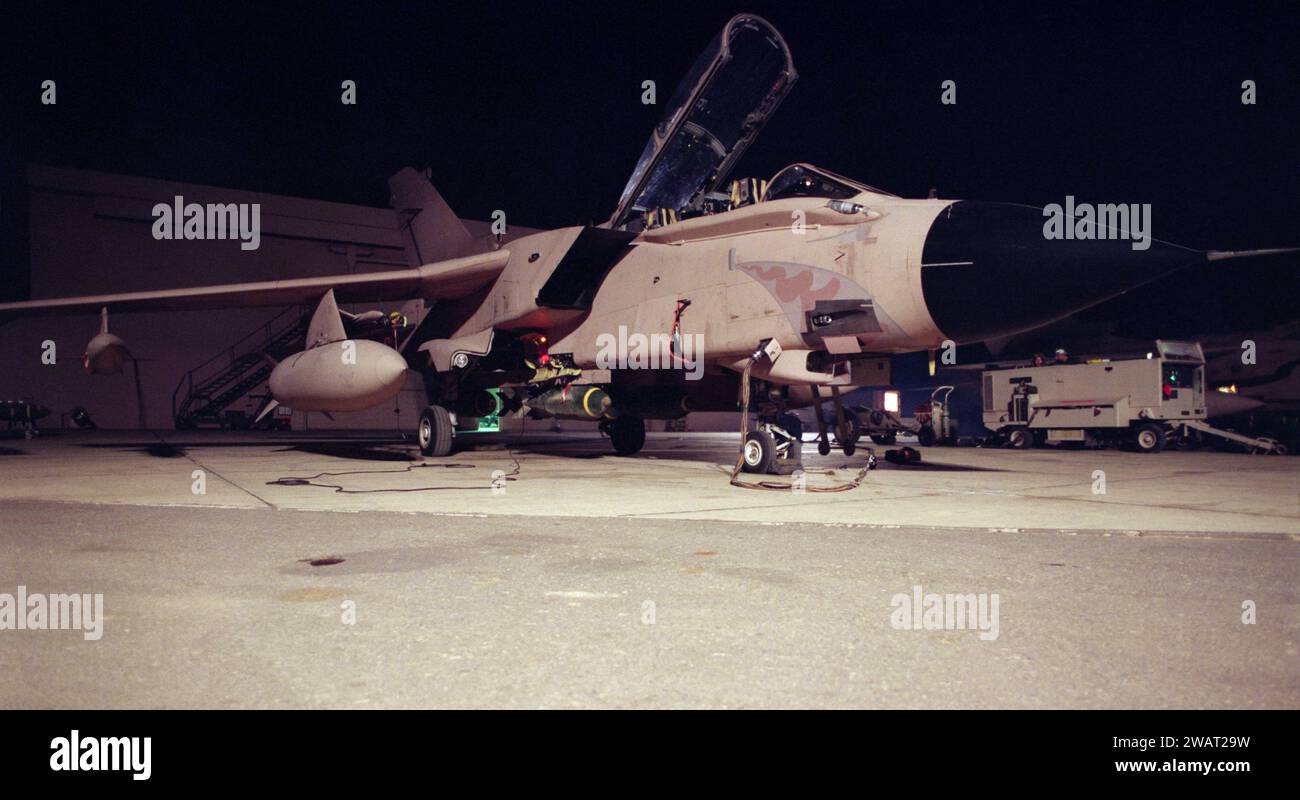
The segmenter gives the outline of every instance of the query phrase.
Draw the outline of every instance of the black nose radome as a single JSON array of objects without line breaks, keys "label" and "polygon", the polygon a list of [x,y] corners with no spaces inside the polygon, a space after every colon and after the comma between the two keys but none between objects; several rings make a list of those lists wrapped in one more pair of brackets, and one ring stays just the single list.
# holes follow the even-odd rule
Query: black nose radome
[{"label": "black nose radome", "polygon": [[1204,260],[1204,253],[1151,238],[1147,249],[1137,250],[1127,231],[1102,231],[1102,235],[1124,238],[1062,239],[1048,237],[1044,228],[1049,219],[1040,208],[1012,204],[959,201],[943,210],[932,224],[924,246],[921,269],[924,298],[933,320],[946,337],[960,343],[1009,335],[1045,325]]}]

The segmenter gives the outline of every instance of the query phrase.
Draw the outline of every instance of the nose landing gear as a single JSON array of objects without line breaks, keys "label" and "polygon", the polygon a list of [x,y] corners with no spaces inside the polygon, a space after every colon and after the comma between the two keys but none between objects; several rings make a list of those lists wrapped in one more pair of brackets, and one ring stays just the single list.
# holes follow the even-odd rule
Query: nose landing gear
[{"label": "nose landing gear", "polygon": [[742,454],[742,471],[749,473],[790,474],[801,468],[802,430],[797,417],[790,414],[783,414],[773,419],[761,420],[755,430],[747,433]]},{"label": "nose landing gear", "polygon": [[[860,486],[875,465],[874,455],[869,452],[867,460],[853,480],[829,486],[808,487],[802,479],[789,484],[760,480],[756,482],[743,481],[737,476],[742,472],[774,472],[802,476],[801,452],[802,448],[802,426],[797,416],[782,412],[779,406],[769,405],[760,413],[758,429],[751,432],[748,428],[751,389],[750,378],[753,364],[768,351],[768,344],[761,343],[742,370],[740,406],[740,431],[742,438],[736,464],[732,470],[730,484],[739,488],[819,493],[848,491]],[[829,453],[829,440],[825,422],[821,414],[821,402],[814,385],[814,407],[819,428],[820,449],[824,455]],[[843,426],[845,417],[836,391],[835,395],[838,422]],[[847,441],[857,441],[855,432]]]}]

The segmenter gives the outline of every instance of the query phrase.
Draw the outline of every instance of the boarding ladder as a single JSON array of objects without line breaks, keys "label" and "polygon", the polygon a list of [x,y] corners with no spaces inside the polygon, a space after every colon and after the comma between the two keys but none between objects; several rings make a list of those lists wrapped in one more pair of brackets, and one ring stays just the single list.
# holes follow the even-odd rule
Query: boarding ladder
[{"label": "boarding ladder", "polygon": [[185,373],[172,394],[173,417],[177,430],[226,425],[225,409],[267,381],[276,362],[302,349],[310,317],[300,306],[286,309],[218,354]]}]

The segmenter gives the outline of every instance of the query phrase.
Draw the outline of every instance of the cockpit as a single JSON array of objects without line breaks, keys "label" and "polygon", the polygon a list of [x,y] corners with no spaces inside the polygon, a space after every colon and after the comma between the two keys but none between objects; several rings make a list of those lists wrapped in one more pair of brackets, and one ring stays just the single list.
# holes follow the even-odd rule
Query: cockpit
[{"label": "cockpit", "polygon": [[774,200],[795,197],[824,197],[830,199],[846,199],[866,191],[889,196],[893,195],[837,175],[809,164],[799,163],[787,167],[778,172],[768,183],[766,190],[761,197],[762,201]]},{"label": "cockpit", "polygon": [[[781,169],[770,181],[753,178],[731,180],[729,193],[711,193],[704,196],[701,208],[680,210],[672,220],[705,214],[720,213],[763,202],[793,198],[824,198],[828,200],[846,200],[865,192],[891,197],[895,195],[844,177],[807,163],[796,163]],[[671,223],[665,220],[651,219],[651,227]]]},{"label": "cockpit", "polygon": [[679,208],[652,208],[634,220],[632,229],[656,228],[672,224],[682,219],[721,213],[764,202],[793,198],[824,198],[828,200],[845,200],[866,192],[892,197],[897,196],[806,163],[796,163],[781,170],[769,181],[753,178],[731,180],[727,191],[714,191],[701,196],[698,205]]}]

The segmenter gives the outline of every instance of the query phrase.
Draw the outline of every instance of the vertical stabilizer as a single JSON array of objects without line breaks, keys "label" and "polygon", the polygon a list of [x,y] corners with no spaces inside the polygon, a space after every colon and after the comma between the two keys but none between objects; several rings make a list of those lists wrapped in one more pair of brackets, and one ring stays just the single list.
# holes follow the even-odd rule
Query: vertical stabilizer
[{"label": "vertical stabilizer", "polygon": [[428,175],[407,166],[388,179],[391,192],[390,203],[402,218],[402,225],[414,252],[414,266],[431,263],[472,254],[474,239],[430,181]]}]

